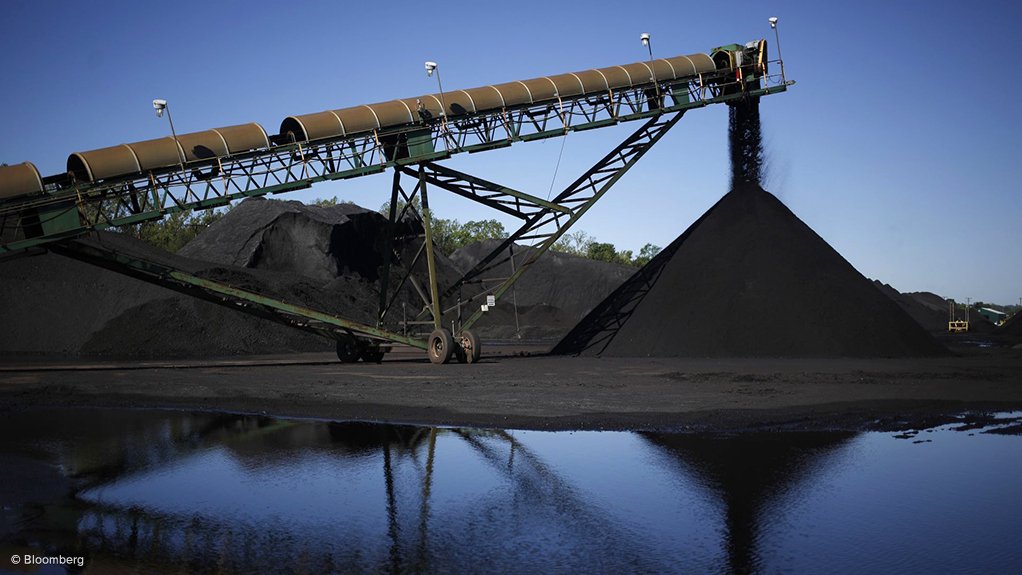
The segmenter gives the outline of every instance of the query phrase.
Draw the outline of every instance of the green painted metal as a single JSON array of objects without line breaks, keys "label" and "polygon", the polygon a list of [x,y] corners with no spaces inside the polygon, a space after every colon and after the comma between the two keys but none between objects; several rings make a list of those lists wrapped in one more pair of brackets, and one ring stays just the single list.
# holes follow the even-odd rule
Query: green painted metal
[{"label": "green painted metal", "polygon": [[[560,108],[510,109],[475,122],[436,122],[388,133],[386,153],[377,136],[281,145],[203,164],[189,165],[188,171],[169,168],[132,181],[74,185],[24,200],[25,204],[0,203],[0,226],[8,219],[35,222],[33,228],[25,227],[24,236],[0,245],[0,254],[64,241],[97,229],[107,229],[150,221],[177,211],[211,209],[238,199],[300,190],[319,182],[355,178],[395,168],[390,225],[402,216],[396,213],[401,173],[417,177],[417,191],[422,193],[424,242],[394,296],[409,279],[424,301],[434,328],[442,326],[443,304],[465,282],[483,272],[513,241],[543,238],[541,245],[492,292],[499,299],[582,215],[611,188],[636,161],[672,127],[686,110],[785,91],[792,81],[735,93],[703,86],[702,82],[657,86],[657,103],[663,95],[672,105],[663,107],[652,105],[649,87],[633,87],[631,96],[600,102],[584,98],[566,99]],[[534,141],[641,119],[647,123],[552,201],[550,201],[432,163],[460,152],[475,153],[509,146],[515,141]],[[426,187],[428,183],[526,220],[522,227],[444,293],[439,294]],[[171,284],[248,303],[292,317],[304,318],[338,330],[426,349],[424,341],[381,328],[388,308],[389,257],[385,258],[377,326],[371,326],[270,298],[129,256],[108,256],[99,264],[133,273],[155,283]],[[423,252],[426,256],[429,275],[428,293],[410,274]],[[466,330],[483,315],[479,309],[461,327]],[[551,233],[538,233],[552,224],[556,229]],[[593,194],[580,199],[580,189]],[[215,173],[220,177],[196,176]],[[415,194],[403,198],[410,203]]]},{"label": "green painted metal", "polygon": [[467,152],[471,154],[480,152],[509,147],[513,144],[511,139],[499,140],[501,141],[490,142],[469,146],[461,148],[461,151]]},{"label": "green painted metal", "polygon": [[422,203],[422,216],[425,234],[424,242],[427,260],[429,288],[430,294],[430,310],[433,317],[434,328],[439,329],[442,325],[442,318],[440,310],[440,303],[434,250],[435,246],[433,241],[431,216],[428,201],[427,187],[420,167],[419,178],[419,187]]},{"label": "green painted metal", "polygon": [[[569,218],[544,240],[536,249],[532,250],[524,262],[491,293],[498,301],[530,267],[540,257],[566,233],[627,171],[680,120],[685,112],[678,112],[666,119],[660,115],[653,118],[558,195],[555,201],[563,201],[575,198],[582,190],[593,189],[595,193],[573,209]],[[461,329],[470,329],[485,313],[480,307],[462,324]],[[532,229],[529,222],[515,234],[520,237]],[[612,170],[612,174],[604,179],[597,179],[596,174],[607,173]],[[505,250],[506,240],[494,253]],[[477,264],[463,279],[481,267]],[[536,221],[541,220],[541,216],[536,216]]]},{"label": "green painted metal", "polygon": [[[506,195],[536,206],[570,215],[571,209],[526,193],[521,192],[512,188],[491,182],[479,177],[460,172],[435,163],[423,163],[419,172],[413,172],[405,168],[405,173],[416,177],[421,173],[427,182],[467,198],[482,202],[479,195],[471,192],[474,190],[490,191],[499,196]],[[510,209],[509,214],[524,217],[521,213]],[[452,181],[463,182],[468,185],[454,185]],[[490,207],[496,207],[491,202]]]},{"label": "green painted metal", "polygon": [[268,317],[266,313],[253,313],[253,310],[237,306],[235,302],[246,302],[294,317],[319,322],[334,329],[313,328],[309,330],[335,335],[337,330],[346,333],[354,333],[396,343],[400,343],[425,350],[426,342],[421,340],[302,306],[292,304],[270,297],[197,276],[163,263],[154,262],[141,257],[78,241],[73,241],[55,245],[51,248],[63,255],[98,265],[159,285],[180,291],[183,286],[190,286],[209,294],[216,294],[227,299],[204,298],[242,312],[252,313],[261,317]]},{"label": "green painted metal", "polygon": [[403,344],[422,349],[426,348],[425,341],[420,340],[343,318],[285,302],[208,280],[180,271],[170,271],[167,276],[179,281],[190,284],[208,291],[234,297],[298,316],[318,321],[330,325],[357,333],[371,336],[389,341]]}]

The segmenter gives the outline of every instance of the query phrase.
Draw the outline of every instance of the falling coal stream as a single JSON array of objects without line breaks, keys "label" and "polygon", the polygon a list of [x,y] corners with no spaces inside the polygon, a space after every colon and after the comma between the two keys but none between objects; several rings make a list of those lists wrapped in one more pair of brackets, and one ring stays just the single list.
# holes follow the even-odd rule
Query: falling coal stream
[{"label": "falling coal stream", "polygon": [[760,184],[763,161],[763,153],[759,106],[759,96],[745,99],[729,104],[729,141],[732,173],[731,188],[735,189],[744,184]]}]

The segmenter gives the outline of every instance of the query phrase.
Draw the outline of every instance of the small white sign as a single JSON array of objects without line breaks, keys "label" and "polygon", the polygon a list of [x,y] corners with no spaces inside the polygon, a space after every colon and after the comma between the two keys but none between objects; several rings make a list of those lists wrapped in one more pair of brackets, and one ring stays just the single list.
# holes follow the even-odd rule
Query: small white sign
[{"label": "small white sign", "polygon": [[495,296],[493,295],[487,295],[487,301],[486,305],[489,307],[495,306]]},{"label": "small white sign", "polygon": [[481,309],[483,312],[487,312],[489,310],[489,306],[487,304],[483,304],[482,306],[481,304]]}]

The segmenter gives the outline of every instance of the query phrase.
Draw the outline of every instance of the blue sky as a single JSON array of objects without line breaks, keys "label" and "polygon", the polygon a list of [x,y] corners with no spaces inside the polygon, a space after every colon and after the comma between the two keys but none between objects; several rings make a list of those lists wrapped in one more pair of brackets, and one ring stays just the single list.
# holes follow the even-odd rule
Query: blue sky
[{"label": "blue sky", "polygon": [[[790,92],[763,99],[762,111],[770,171],[764,184],[867,277],[880,279],[903,291],[932,291],[953,298],[1015,303],[1022,294],[1019,158],[1022,107],[1016,104],[1022,79],[1013,62],[1022,10],[1015,2],[987,2],[977,5],[937,2],[546,3],[519,8],[507,3],[203,2],[6,2],[0,8],[0,66],[6,78],[0,96],[0,162],[34,161],[44,174],[62,172],[68,153],[166,135],[167,124],[153,115],[151,99],[169,99],[179,133],[257,120],[273,133],[285,116],[427,93],[436,86],[422,71],[423,60],[439,61],[446,90],[641,60],[646,57],[637,35],[649,31],[657,57],[707,51],[717,45],[772,36],[766,17],[780,16],[781,45],[789,78],[799,82]],[[728,190],[725,106],[693,111],[580,221],[581,229],[622,249],[638,250],[646,241],[665,246]],[[450,160],[451,166],[545,197],[552,183],[560,138]],[[635,128],[628,125],[568,135],[554,190],[562,188]],[[337,196],[375,209],[388,198],[389,174],[323,185],[285,197],[303,199]],[[439,214],[464,220],[495,217],[494,213],[461,198],[437,195],[431,201]]]}]

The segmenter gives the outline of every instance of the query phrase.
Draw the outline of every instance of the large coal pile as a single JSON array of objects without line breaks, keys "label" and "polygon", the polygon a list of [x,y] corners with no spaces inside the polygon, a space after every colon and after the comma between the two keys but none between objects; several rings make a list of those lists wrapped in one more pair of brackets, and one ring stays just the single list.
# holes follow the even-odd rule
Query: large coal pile
[{"label": "large coal pile", "polygon": [[553,353],[622,356],[692,356],[871,357],[935,355],[947,352],[892,300],[884,295],[776,198],[755,185],[745,185],[728,193],[675,241],[598,306],[556,346]]},{"label": "large coal pile", "polygon": [[254,198],[240,203],[223,218],[211,226],[182,249],[179,255],[235,266],[297,273],[307,277],[327,281],[342,275],[355,274],[373,282],[383,261],[385,218],[378,213],[352,204],[340,204],[328,207],[308,206],[296,201],[279,201]]},{"label": "large coal pile", "polygon": [[[0,283],[0,297],[15,304],[4,307],[0,317],[5,329],[0,330],[0,357],[102,357],[169,358],[222,356],[243,353],[278,353],[322,350],[327,347],[322,338],[235,311],[63,256],[50,253],[1,263],[0,270],[6,280]],[[85,241],[164,262],[173,256],[121,234],[101,233]],[[176,265],[198,275],[214,275],[219,266],[196,260],[173,258]],[[248,285],[273,283],[264,280],[251,280]]]},{"label": "large coal pile", "polygon": [[0,262],[0,296],[4,303],[0,308],[0,356],[72,356],[78,354],[83,344],[110,319],[124,310],[124,302],[146,302],[173,296],[172,292],[124,277],[87,264],[53,254],[45,254]]},{"label": "large coal pile", "polygon": [[[518,335],[526,339],[560,339],[604,298],[634,273],[635,268],[620,264],[599,261],[549,250],[538,259],[503,298],[480,319],[475,328],[483,337],[506,339]],[[488,240],[469,245],[454,252],[450,258],[453,263],[466,271],[500,245],[499,240]],[[503,278],[511,275],[513,271],[510,259],[482,276],[488,278]],[[484,285],[468,284],[463,291],[464,298],[496,287],[500,282],[491,282]],[[515,245],[513,249],[515,262],[521,263],[534,252],[535,248]],[[517,302],[517,323],[514,315]],[[515,334],[516,322],[519,333]]]},{"label": "large coal pile", "polygon": [[[13,356],[194,357],[332,350],[334,344],[327,339],[204,301],[57,255],[48,254],[0,263],[0,297],[17,304],[4,307],[0,319],[0,355]],[[377,280],[387,220],[377,213],[354,206],[316,207],[293,202],[253,199],[241,203],[177,254],[166,253],[120,233],[100,233],[85,241],[181,269],[207,279],[362,322],[374,323],[379,299]],[[441,283],[450,282],[459,272],[446,258],[439,257]],[[421,306],[410,286],[406,286],[397,299]],[[425,261],[416,264],[416,275],[424,275]],[[394,274],[403,272],[401,264],[396,264]],[[410,251],[399,243],[398,252]]]}]

